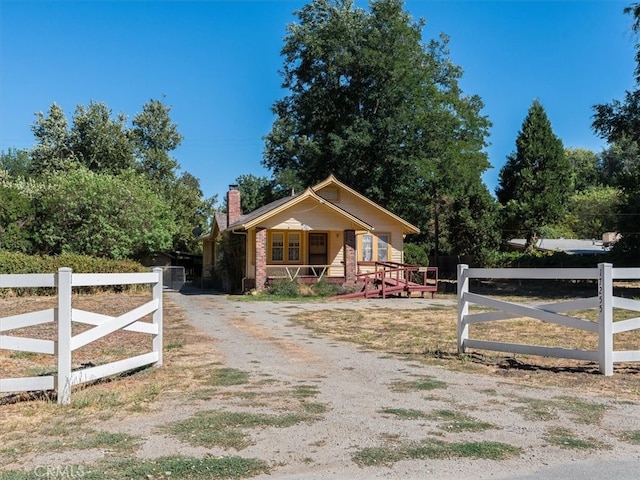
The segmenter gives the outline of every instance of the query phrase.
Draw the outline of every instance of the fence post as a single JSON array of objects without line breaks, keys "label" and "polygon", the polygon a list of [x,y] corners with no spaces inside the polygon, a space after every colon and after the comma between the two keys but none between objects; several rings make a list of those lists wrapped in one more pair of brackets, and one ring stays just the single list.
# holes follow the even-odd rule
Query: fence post
[{"label": "fence post", "polygon": [[158,359],[155,365],[158,366],[162,366],[163,362],[163,269],[157,267],[152,270],[158,277],[158,281],[153,287],[153,298],[158,301],[158,309],[153,314],[153,324],[158,326],[158,333],[154,336],[152,344],[153,351],[158,354]]},{"label": "fence post", "polygon": [[468,302],[464,298],[464,294],[469,291],[469,280],[467,276],[468,265],[464,264],[459,264],[457,270],[457,303],[458,315],[457,334],[458,338],[457,343],[459,353],[464,353],[465,349],[464,343],[467,338],[468,340],[468,325],[464,324],[465,318],[468,314]]},{"label": "fence post", "polygon": [[72,316],[72,269],[68,268],[59,268],[57,276],[57,283],[58,305],[57,313],[58,331],[57,350],[58,360],[57,383],[57,402],[60,404],[69,404],[71,395],[71,371],[72,363],[71,340],[72,330],[71,326]]},{"label": "fence post", "polygon": [[612,330],[613,318],[613,293],[612,270],[612,264],[606,263],[598,263],[599,271],[598,289],[599,309],[599,364],[600,372],[604,375],[609,376],[613,375],[613,334]]}]

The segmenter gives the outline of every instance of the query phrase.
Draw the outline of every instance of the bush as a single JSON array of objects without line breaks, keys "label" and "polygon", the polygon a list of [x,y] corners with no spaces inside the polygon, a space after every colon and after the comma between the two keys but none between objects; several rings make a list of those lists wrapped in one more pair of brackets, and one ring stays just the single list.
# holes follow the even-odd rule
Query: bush
[{"label": "bush", "polygon": [[297,281],[292,281],[281,279],[283,280],[277,280],[269,284],[266,289],[267,293],[271,295],[282,297],[290,297],[294,298],[299,296],[300,292],[299,285]]},{"label": "bush", "polygon": [[[27,255],[20,253],[0,250],[0,274],[56,273],[60,268],[67,267],[72,269],[76,273],[127,273],[148,272],[149,268],[131,260],[116,260],[101,258],[97,258],[74,254],[63,254],[56,256]],[[26,288],[24,289],[0,289],[0,297],[11,294],[18,295],[51,294],[55,293],[53,289],[44,289]],[[88,287],[81,291],[85,292],[121,290],[125,287],[116,285],[104,287]],[[129,288],[136,289],[135,284]]]},{"label": "bush", "polygon": [[429,256],[430,246],[423,244],[419,244],[405,243],[404,248],[404,262],[407,264],[421,266],[425,267],[429,265]]},{"label": "bush", "polygon": [[328,297],[337,295],[339,292],[339,286],[330,283],[323,279],[316,283],[312,285],[311,289],[314,295],[322,297]]},{"label": "bush", "polygon": [[485,258],[485,262],[482,266],[488,268],[556,268],[579,267],[596,267],[598,263],[611,262],[611,254],[593,255],[594,254],[575,255],[571,255],[564,252],[542,252],[534,251],[532,252],[494,252]]}]

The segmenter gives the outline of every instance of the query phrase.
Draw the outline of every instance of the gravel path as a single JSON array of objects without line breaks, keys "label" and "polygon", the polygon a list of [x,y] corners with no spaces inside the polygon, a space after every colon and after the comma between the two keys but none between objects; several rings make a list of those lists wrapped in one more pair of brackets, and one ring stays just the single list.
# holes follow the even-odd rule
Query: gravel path
[{"label": "gravel path", "polygon": [[[252,377],[266,376],[291,385],[315,385],[319,392],[313,400],[329,407],[319,421],[294,425],[283,429],[273,428],[251,431],[254,444],[238,453],[244,457],[260,458],[275,466],[271,474],[255,478],[302,479],[372,479],[376,478],[399,479],[475,479],[600,478],[635,479],[640,465],[640,447],[620,438],[624,431],[640,431],[640,406],[635,402],[617,402],[609,398],[584,397],[574,390],[525,388],[499,378],[455,372],[362,350],[354,345],[319,337],[289,321],[290,316],[309,309],[352,308],[402,308],[429,309],[448,300],[414,299],[363,300],[334,303],[309,303],[233,302],[220,295],[193,292],[169,292],[166,297],[183,307],[193,325],[215,339],[217,349],[222,352],[225,366],[249,372]],[[523,449],[523,455],[497,461],[462,458],[405,460],[381,467],[358,467],[351,458],[360,449],[418,441],[428,437],[450,442],[477,441],[503,442]],[[439,410],[457,411],[498,427],[480,431],[445,431],[435,420],[422,418],[406,420],[380,411],[389,408],[418,410],[427,413]],[[584,401],[604,405],[604,414],[599,422],[585,424],[568,409],[553,409],[554,419],[537,420],[526,414],[527,408],[539,401],[547,405],[558,403],[561,397],[578,397]],[[601,442],[601,448],[561,448],[545,441],[549,428],[565,427],[578,437]],[[394,383],[412,381],[425,375],[446,383],[446,387],[428,391],[396,389]],[[159,449],[166,449],[171,438],[150,438],[145,448],[150,456]],[[185,446],[173,445],[171,451],[184,452]],[[212,453],[192,448],[190,453]],[[231,454],[222,450],[213,454]]]}]

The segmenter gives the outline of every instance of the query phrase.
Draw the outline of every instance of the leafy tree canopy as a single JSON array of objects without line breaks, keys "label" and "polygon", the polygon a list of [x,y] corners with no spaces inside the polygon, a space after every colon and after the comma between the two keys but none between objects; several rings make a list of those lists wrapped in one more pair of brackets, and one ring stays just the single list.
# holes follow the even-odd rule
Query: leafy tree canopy
[{"label": "leafy tree canopy", "polygon": [[[635,45],[636,53],[636,66],[635,71],[636,89],[632,91],[625,91],[624,101],[614,100],[609,103],[595,105],[592,127],[597,134],[610,143],[610,149],[603,154],[603,170],[608,184],[618,186],[623,193],[618,216],[625,219],[619,223],[619,231],[622,235],[622,240],[616,243],[616,249],[624,256],[628,256],[637,265],[637,253],[640,246],[640,90],[640,42]],[[624,9],[624,13],[633,15],[632,31],[636,34],[640,33],[640,3],[635,3]]]},{"label": "leafy tree canopy", "polygon": [[92,172],[83,167],[69,172],[54,173],[50,176],[45,193],[35,200],[38,227],[34,233],[37,250],[42,253],[55,254],[66,252],[117,259],[138,257],[151,252],[170,249],[176,226],[169,208],[156,194],[151,183],[132,172],[123,172],[117,176]]},{"label": "leafy tree canopy", "polygon": [[[187,172],[178,173],[179,163],[169,154],[181,144],[182,136],[170,116],[171,109],[161,101],[152,99],[144,105],[141,112],[135,115],[131,127],[123,113],[114,116],[111,109],[104,103],[90,102],[88,106],[78,105],[69,124],[62,108],[54,102],[46,114],[37,113],[32,129],[37,143],[31,151],[10,151],[0,156],[0,184],[10,187],[26,197],[35,209],[35,221],[22,220],[30,229],[28,237],[32,242],[30,249],[40,253],[59,253],[65,251],[118,258],[143,255],[152,247],[163,250],[198,251],[201,247],[195,232],[205,230],[216,198],[204,199],[198,179]],[[119,203],[107,190],[119,182],[119,187],[112,187],[124,203]],[[167,221],[172,224],[160,235],[156,225],[168,226]],[[70,180],[79,182],[77,191],[73,191]],[[144,192],[151,193],[150,198],[142,200]],[[122,190],[123,186],[132,186],[132,191]],[[139,212],[138,208],[147,208],[147,214]],[[59,212],[54,210],[56,202],[60,204]],[[142,219],[149,222],[143,229]],[[109,217],[106,207],[113,209]],[[61,218],[62,212],[69,217]]]},{"label": "leafy tree canopy", "polygon": [[433,216],[441,214],[423,206],[440,201],[446,196],[456,198],[467,194],[459,184],[481,183],[480,176],[490,165],[483,150],[490,122],[480,113],[483,105],[478,96],[464,96],[458,84],[463,71],[448,58],[447,36],[422,44],[423,21],[414,21],[404,9],[401,0],[373,0],[368,11],[356,8],[351,0],[314,0],[297,12],[298,21],[288,26],[283,49],[284,65],[282,71],[283,85],[290,93],[271,107],[276,117],[271,132],[266,136],[263,164],[277,176],[285,172],[295,175],[303,186],[312,185],[332,173],[344,182],[397,214],[405,216],[426,231]]}]

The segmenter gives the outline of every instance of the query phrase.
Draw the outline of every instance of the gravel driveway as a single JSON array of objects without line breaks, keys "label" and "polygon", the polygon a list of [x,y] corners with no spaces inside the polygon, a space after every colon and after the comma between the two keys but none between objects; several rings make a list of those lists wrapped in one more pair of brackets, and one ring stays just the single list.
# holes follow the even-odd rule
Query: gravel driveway
[{"label": "gravel driveway", "polygon": [[[290,321],[291,316],[309,309],[354,308],[412,308],[423,311],[448,301],[425,299],[362,300],[334,303],[234,302],[221,295],[188,291],[167,293],[167,298],[183,307],[193,325],[214,339],[227,367],[249,372],[253,378],[265,377],[293,385],[313,385],[318,389],[314,400],[327,406],[319,421],[298,424],[285,428],[267,428],[250,432],[254,444],[238,453],[243,456],[259,458],[274,466],[271,474],[255,478],[309,479],[434,478],[450,479],[637,478],[640,465],[640,446],[622,438],[624,432],[640,432],[640,405],[636,402],[582,396],[574,390],[526,388],[501,378],[455,372],[361,349],[357,346],[320,337]],[[499,442],[521,448],[523,453],[503,460],[491,460],[470,458],[402,460],[383,466],[357,466],[352,456],[363,449],[419,442],[427,436],[447,442]],[[455,411],[493,427],[478,431],[448,430],[428,413],[435,411]],[[592,440],[585,448],[552,444],[548,440],[550,430],[569,429],[577,437]],[[601,414],[597,421],[586,422],[576,411],[561,406],[565,404],[597,406]],[[431,378],[442,383],[440,388],[428,391],[396,388],[417,379]],[[417,418],[406,418],[390,413],[395,411],[424,413]],[[535,405],[551,414],[550,418],[536,418]],[[228,450],[212,454],[229,455]],[[152,441],[146,448],[153,450]]]}]

